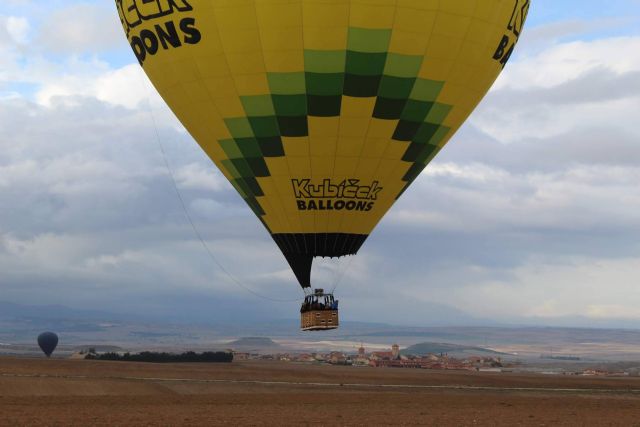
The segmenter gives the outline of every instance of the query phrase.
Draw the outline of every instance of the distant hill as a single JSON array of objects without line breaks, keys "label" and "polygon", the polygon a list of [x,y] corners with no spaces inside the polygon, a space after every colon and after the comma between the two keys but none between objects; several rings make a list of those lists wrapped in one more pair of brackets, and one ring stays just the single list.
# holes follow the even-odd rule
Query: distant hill
[{"label": "distant hill", "polygon": [[423,342],[423,343],[416,344],[402,350],[401,353],[404,354],[421,355],[446,353],[450,354],[469,353],[473,353],[478,355],[489,354],[500,355],[505,353],[496,352],[492,350],[479,347],[461,345],[446,343]]},{"label": "distant hill", "polygon": [[281,347],[281,346],[268,337],[246,337],[233,341],[229,342],[228,346],[234,349],[238,348],[241,349],[259,350],[262,349],[272,349]]},{"label": "distant hill", "polygon": [[72,347],[72,351],[82,351],[86,352],[90,349],[94,349],[96,351],[100,353],[115,352],[123,351],[124,350],[121,346],[109,345],[98,344],[96,345],[88,345],[76,346]]}]

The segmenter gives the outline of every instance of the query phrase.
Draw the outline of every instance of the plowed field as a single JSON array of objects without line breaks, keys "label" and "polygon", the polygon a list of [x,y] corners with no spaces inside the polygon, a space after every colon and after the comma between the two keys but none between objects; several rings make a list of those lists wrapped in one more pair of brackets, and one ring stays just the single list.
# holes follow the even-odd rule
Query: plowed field
[{"label": "plowed field", "polygon": [[150,364],[73,360],[0,358],[0,425],[48,425],[57,426],[80,425],[417,425],[457,426],[462,425],[548,425],[603,425],[640,426],[640,379],[529,375],[383,368],[359,368],[332,366],[315,366],[278,362],[235,362],[231,364]]}]

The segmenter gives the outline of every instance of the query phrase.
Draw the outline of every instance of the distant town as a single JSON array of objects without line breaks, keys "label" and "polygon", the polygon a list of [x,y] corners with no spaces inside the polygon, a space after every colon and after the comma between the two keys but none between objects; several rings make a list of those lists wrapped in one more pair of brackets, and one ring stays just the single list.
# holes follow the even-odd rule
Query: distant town
[{"label": "distant town", "polygon": [[[457,358],[450,356],[446,353],[422,355],[401,354],[398,344],[392,344],[390,351],[377,351],[367,352],[364,346],[360,346],[357,353],[349,353],[334,351],[323,353],[319,352],[303,353],[279,353],[269,354],[245,352],[230,350],[234,356],[234,360],[277,360],[282,362],[345,365],[357,367],[427,369],[438,370],[463,370],[485,372],[511,372],[522,368],[521,362],[505,361],[500,356],[471,356],[463,358]],[[565,374],[592,376],[640,376],[640,368],[634,368],[618,371],[594,369],[589,368],[572,372],[563,371],[559,372],[541,372],[549,374]],[[575,358],[566,358],[565,360],[575,360]]]},{"label": "distant town", "polygon": [[235,360],[259,359],[264,360],[278,360],[287,362],[310,363],[324,363],[336,365],[349,365],[357,367],[382,367],[438,369],[473,370],[498,370],[503,367],[500,357],[471,357],[463,359],[458,359],[451,357],[446,354],[419,356],[401,354],[399,346],[395,343],[389,351],[375,351],[367,353],[365,348],[361,346],[356,354],[349,354],[342,352],[334,351],[327,353],[308,353],[292,354],[288,353],[272,354],[255,354],[244,352],[233,352]]}]

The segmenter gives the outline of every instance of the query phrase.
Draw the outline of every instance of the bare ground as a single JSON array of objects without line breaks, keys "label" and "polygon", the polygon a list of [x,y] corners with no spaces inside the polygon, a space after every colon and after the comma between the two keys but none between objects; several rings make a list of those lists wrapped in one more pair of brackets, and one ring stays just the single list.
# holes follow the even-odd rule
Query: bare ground
[{"label": "bare ground", "polygon": [[74,360],[0,358],[0,425],[47,425],[56,426],[79,425],[395,425],[501,425],[508,426],[607,425],[640,426],[640,379],[575,377],[398,369],[384,369],[302,365],[278,362],[235,362],[231,364],[169,364],[165,365]]}]

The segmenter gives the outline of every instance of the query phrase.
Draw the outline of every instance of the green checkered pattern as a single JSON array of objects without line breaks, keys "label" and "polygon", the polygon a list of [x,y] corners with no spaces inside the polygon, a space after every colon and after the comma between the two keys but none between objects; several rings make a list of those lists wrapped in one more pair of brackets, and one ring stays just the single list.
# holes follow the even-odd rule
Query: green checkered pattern
[{"label": "green checkered pattern", "polygon": [[259,217],[265,214],[255,198],[264,195],[256,178],[269,176],[269,171],[264,158],[285,156],[281,137],[303,137],[309,135],[307,117],[340,117],[342,96],[376,98],[373,118],[398,121],[392,140],[406,142],[407,148],[401,160],[412,164],[403,179],[407,184],[398,196],[409,186],[440,150],[439,144],[452,130],[442,124],[453,106],[437,102],[445,82],[417,78],[424,57],[403,55],[388,52],[392,31],[388,29],[349,28],[347,50],[331,51],[309,50],[304,51],[305,71],[296,73],[268,73],[270,94],[240,97],[246,116],[224,120],[233,139],[218,141],[230,159],[223,161],[223,165],[233,177],[232,183]]}]

